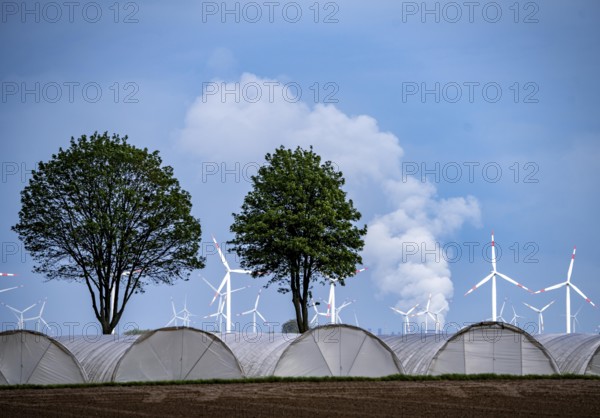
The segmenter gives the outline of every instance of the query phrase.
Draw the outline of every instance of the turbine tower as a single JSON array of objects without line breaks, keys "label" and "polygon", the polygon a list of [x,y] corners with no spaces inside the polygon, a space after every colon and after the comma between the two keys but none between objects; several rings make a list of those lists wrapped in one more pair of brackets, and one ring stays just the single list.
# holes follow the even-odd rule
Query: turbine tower
[{"label": "turbine tower", "polygon": [[[335,295],[335,283],[340,280],[327,277],[330,282],[330,290],[328,302],[328,308],[327,315],[330,316],[330,324],[336,324],[337,318],[336,302]],[[365,268],[359,269],[355,271],[355,275],[368,269],[369,268]]]},{"label": "turbine tower", "polygon": [[587,302],[596,308],[596,305],[575,285],[571,282],[571,278],[574,262],[576,250],[576,247],[574,247],[569,268],[567,274],[567,281],[540,290],[534,293],[537,294],[556,289],[560,288],[564,286],[566,289],[566,332],[567,334],[571,333],[571,311],[570,292],[570,288],[572,288]]},{"label": "turbine tower", "polygon": [[528,288],[512,279],[506,275],[497,271],[496,266],[496,257],[494,235],[492,230],[491,238],[492,260],[492,269],[491,273],[487,276],[465,293],[465,297],[468,295],[491,279],[492,281],[492,321],[497,322],[497,317],[496,284],[496,277],[499,277],[529,292],[532,292]]},{"label": "turbine tower", "polygon": [[248,270],[238,269],[231,269],[217,241],[213,235],[212,237],[213,241],[217,249],[222,262],[226,270],[226,273],[217,291],[217,293],[211,302],[211,306],[214,301],[223,288],[225,286],[225,294],[226,314],[225,312],[226,320],[226,331],[227,333],[231,332],[231,292],[232,294],[231,285],[231,273],[248,274],[252,272]]},{"label": "turbine tower", "polygon": [[[216,313],[204,316],[205,319],[213,317],[216,317],[216,323],[218,324],[218,328],[221,333],[222,329],[222,323],[226,316],[223,311],[225,305],[226,295],[226,291],[219,290],[214,287],[207,279],[201,276],[204,281],[215,293],[215,295],[209,305],[210,306],[213,304],[217,297],[219,297],[218,308]],[[241,290],[251,287],[251,285],[247,285],[236,289],[232,289],[230,293],[234,293]]]}]

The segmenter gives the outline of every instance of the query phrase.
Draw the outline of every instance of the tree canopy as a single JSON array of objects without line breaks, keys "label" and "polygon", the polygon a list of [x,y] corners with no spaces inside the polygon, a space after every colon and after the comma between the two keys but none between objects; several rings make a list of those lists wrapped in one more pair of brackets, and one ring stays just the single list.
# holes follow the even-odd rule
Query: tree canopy
[{"label": "tree canopy", "polygon": [[131,296],[144,291],[144,286],[150,283],[172,284],[177,278],[186,279],[188,271],[204,267],[204,258],[199,255],[201,231],[200,222],[191,215],[191,198],[188,192],[182,190],[170,166],[163,166],[159,153],[137,148],[127,142],[127,136],[100,134],[96,132],[88,138],[84,135],[77,139],[71,138],[69,149],[61,149],[47,162],[40,162],[28,184],[21,193],[22,208],[19,213],[19,221],[13,228],[36,263],[33,271],[45,275],[48,280],[65,279],[85,283],[90,293],[93,310],[105,333],[109,333],[116,327]]},{"label": "tree canopy", "polygon": [[281,293],[291,292],[299,331],[304,333],[308,328],[308,303],[311,297],[312,284],[320,280],[324,285],[326,278],[338,279],[343,286],[345,278],[355,274],[357,264],[363,263],[359,252],[364,246],[363,236],[366,232],[366,226],[359,228],[353,224],[362,217],[342,189],[345,181],[341,172],[336,171],[331,161],[321,162],[321,158],[312,149],[306,150],[299,147],[295,150],[287,149],[282,146],[273,153],[265,155],[266,162],[252,178],[252,189],[245,197],[240,213],[233,215],[234,221],[230,229],[236,236],[228,243],[241,259],[242,266],[253,271],[253,276],[267,274],[271,276],[267,285],[277,284]]}]

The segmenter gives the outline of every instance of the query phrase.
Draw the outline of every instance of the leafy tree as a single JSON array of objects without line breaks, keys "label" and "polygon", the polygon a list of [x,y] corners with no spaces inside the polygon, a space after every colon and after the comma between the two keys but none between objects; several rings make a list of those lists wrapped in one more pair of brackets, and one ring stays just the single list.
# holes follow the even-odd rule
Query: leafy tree
[{"label": "leafy tree", "polygon": [[326,278],[339,279],[340,284],[344,285],[344,278],[354,274],[356,265],[363,262],[358,252],[365,246],[362,237],[366,232],[366,226],[360,229],[352,224],[362,217],[341,188],[345,182],[341,172],[335,170],[330,160],[321,165],[321,158],[311,150],[304,150],[299,147],[293,151],[282,146],[272,154],[266,154],[266,162],[252,178],[253,189],[246,196],[239,214],[233,214],[234,222],[230,229],[236,236],[229,243],[241,259],[242,266],[254,271],[253,276],[268,274],[272,276],[267,285],[278,284],[280,293],[291,293],[299,331],[304,332],[309,329],[307,304],[310,299],[313,282],[320,281],[323,285]]},{"label": "leafy tree", "polygon": [[189,193],[181,189],[171,167],[161,167],[162,161],[157,151],[137,148],[127,143],[127,137],[96,133],[88,138],[84,135],[77,140],[71,138],[69,149],[61,149],[47,162],[40,162],[29,183],[21,193],[22,208],[19,213],[19,222],[12,227],[36,262],[34,272],[44,274],[48,280],[63,279],[86,283],[90,294],[93,310],[105,334],[111,333],[118,323],[129,300],[136,293],[144,293],[144,285],[161,283],[172,284],[177,277],[187,280],[187,271],[204,267],[204,259],[198,255],[201,230],[200,222],[190,214],[192,205]]},{"label": "leafy tree", "polygon": [[287,334],[295,334],[299,333],[298,325],[296,319],[291,319],[287,321],[282,325],[282,333]]}]

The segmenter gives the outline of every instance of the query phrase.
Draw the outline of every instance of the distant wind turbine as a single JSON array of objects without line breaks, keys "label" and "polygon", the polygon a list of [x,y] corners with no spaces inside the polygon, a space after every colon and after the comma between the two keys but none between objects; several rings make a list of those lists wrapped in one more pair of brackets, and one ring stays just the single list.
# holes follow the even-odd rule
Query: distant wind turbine
[{"label": "distant wind turbine", "polygon": [[567,334],[571,333],[571,312],[570,289],[572,288],[587,302],[593,306],[596,307],[596,306],[576,285],[571,282],[571,278],[575,256],[576,251],[576,247],[574,247],[569,268],[567,274],[567,280],[558,284],[540,290],[535,293],[537,294],[556,289],[560,288],[564,286],[566,289],[566,332]]},{"label": "distant wind turbine", "polygon": [[226,270],[226,273],[219,287],[216,292],[215,296],[211,302],[212,305],[216,298],[220,293],[224,286],[225,288],[225,300],[226,310],[225,314],[226,324],[226,331],[227,333],[231,332],[232,327],[231,306],[231,273],[247,274],[251,274],[252,272],[248,270],[240,269],[231,269],[217,241],[214,236],[212,236],[213,242],[214,242],[222,262]]},{"label": "distant wind turbine", "polygon": [[497,322],[497,312],[496,291],[496,277],[499,277],[529,292],[532,292],[528,288],[512,279],[506,275],[497,271],[496,264],[496,256],[494,236],[493,230],[491,235],[492,265],[492,269],[491,273],[487,276],[465,293],[465,297],[468,295],[491,279],[492,281],[492,321]]},{"label": "distant wind turbine", "polygon": [[517,314],[515,309],[514,306],[515,305],[511,305],[513,312],[513,316],[510,322],[510,324],[517,326],[519,325],[517,323],[519,318],[524,318],[524,317]]},{"label": "distant wind turbine", "polygon": [[[44,319],[43,317],[42,317],[45,306],[47,299],[44,299],[38,315],[33,317],[23,319],[23,322],[30,321],[37,321],[35,326],[36,330],[37,331],[41,332],[45,329],[51,330],[48,324]],[[43,323],[45,326],[40,328],[40,323]]]},{"label": "distant wind turbine", "polygon": [[534,307],[524,302],[522,303],[534,311],[538,313],[538,334],[539,334],[543,333],[544,329],[543,312],[555,302],[554,300],[542,308],[540,309]]},{"label": "distant wind turbine", "polygon": [[404,316],[404,325],[403,329],[404,329],[403,333],[406,334],[408,333],[408,329],[409,321],[408,319],[411,314],[419,305],[418,303],[415,305],[407,311],[406,312],[401,310],[394,307],[390,307],[393,311],[403,316]]},{"label": "distant wind turbine", "polygon": [[24,329],[25,320],[24,315],[24,313],[28,311],[37,305],[37,303],[35,303],[31,305],[23,310],[19,310],[3,302],[0,302],[0,304],[11,310],[16,317],[17,319],[17,329]]}]

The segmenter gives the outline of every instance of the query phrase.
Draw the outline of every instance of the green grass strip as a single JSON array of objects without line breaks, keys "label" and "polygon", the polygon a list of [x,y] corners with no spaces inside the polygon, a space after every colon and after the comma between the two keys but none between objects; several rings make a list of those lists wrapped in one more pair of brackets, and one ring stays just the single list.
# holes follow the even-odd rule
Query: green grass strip
[{"label": "green grass strip", "polygon": [[265,383],[328,382],[379,382],[402,381],[412,382],[419,381],[479,381],[502,380],[518,381],[523,380],[600,380],[600,376],[596,375],[563,374],[543,375],[518,375],[490,374],[448,374],[436,376],[406,375],[398,374],[375,378],[346,376],[340,377],[278,377],[274,376],[255,378],[229,379],[185,380],[141,382],[118,382],[44,385],[36,384],[12,385],[0,385],[0,390],[31,389],[53,389],[76,388],[121,387],[140,386],[164,386],[187,385],[234,384]]}]

